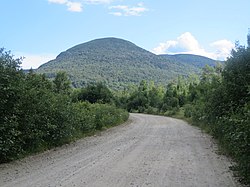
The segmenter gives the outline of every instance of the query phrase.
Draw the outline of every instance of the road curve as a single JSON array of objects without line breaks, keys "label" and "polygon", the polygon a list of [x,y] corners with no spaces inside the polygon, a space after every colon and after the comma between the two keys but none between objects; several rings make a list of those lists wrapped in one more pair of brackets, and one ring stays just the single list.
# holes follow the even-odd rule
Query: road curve
[{"label": "road curve", "polygon": [[216,154],[216,147],[209,136],[197,129],[180,120],[164,117],[140,114],[130,114],[129,122],[102,132],[95,136],[86,138],[65,146],[23,159],[12,163],[0,165],[0,187],[47,187],[62,186],[69,187],[73,186],[104,187],[127,187],[131,186],[174,187],[210,187],[239,186],[233,179],[232,174],[228,169],[230,162],[223,156]]}]

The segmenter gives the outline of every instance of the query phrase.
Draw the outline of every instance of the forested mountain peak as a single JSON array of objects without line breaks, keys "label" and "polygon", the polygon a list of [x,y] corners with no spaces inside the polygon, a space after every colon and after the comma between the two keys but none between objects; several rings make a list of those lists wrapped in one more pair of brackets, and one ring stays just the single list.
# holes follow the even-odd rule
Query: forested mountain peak
[{"label": "forested mountain peak", "polygon": [[[198,73],[203,65],[208,62],[199,56],[196,61],[191,63],[189,58],[195,59],[195,56],[191,57],[186,56],[185,58],[178,56],[173,57],[166,55],[156,55],[140,47],[129,41],[122,39],[109,37],[111,38],[105,38],[97,39],[77,45],[61,53],[54,59],[44,64],[37,69],[37,73],[45,73],[46,76],[53,78],[58,71],[66,71],[70,78],[74,87],[80,87],[85,86],[89,83],[94,82],[103,82],[113,89],[122,89],[130,84],[137,84],[142,80],[151,81],[165,85],[170,81],[180,75],[186,76],[191,73]],[[211,62],[216,62],[211,59],[210,58]]]},{"label": "forested mountain peak", "polygon": [[154,55],[154,54],[139,47],[133,43],[129,41],[122,39],[111,37],[107,37],[109,38],[103,38],[97,39],[84,43],[75,46],[69,49],[64,52],[60,53],[57,57],[58,58],[64,57],[68,55],[70,56],[73,55],[78,55],[85,56],[83,55],[89,56],[94,55],[105,56],[116,55],[116,57],[127,55],[133,55],[137,56],[142,55]]}]

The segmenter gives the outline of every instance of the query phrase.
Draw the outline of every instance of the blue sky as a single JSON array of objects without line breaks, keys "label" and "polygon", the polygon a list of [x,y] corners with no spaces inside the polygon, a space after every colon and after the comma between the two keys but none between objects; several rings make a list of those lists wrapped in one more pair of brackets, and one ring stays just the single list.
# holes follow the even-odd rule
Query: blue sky
[{"label": "blue sky", "polygon": [[1,24],[0,35],[1,47],[11,50],[15,57],[24,56],[23,68],[36,68],[41,64],[56,57],[60,53],[75,45],[95,39],[106,37],[113,37],[122,38],[130,41],[141,47],[157,54],[168,53],[166,54],[185,53],[189,53],[207,56],[216,59],[225,59],[229,54],[236,40],[239,40],[241,44],[245,45],[248,28],[250,28],[250,0],[244,0],[231,1],[225,0],[168,0],[1,0],[0,5],[1,6],[0,17]]}]

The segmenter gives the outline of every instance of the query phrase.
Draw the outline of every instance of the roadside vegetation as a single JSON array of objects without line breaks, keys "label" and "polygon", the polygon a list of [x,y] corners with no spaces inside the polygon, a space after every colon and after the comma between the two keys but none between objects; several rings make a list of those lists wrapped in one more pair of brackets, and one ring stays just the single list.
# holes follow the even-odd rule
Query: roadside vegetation
[{"label": "roadside vegetation", "polygon": [[208,66],[204,67],[201,75],[191,75],[185,78],[181,77],[167,85],[166,89],[161,86],[157,86],[152,82],[142,81],[139,86],[122,94],[121,99],[119,104],[130,112],[137,112],[153,114],[157,114],[182,118],[187,120],[193,124],[198,126],[205,130],[217,139],[225,153],[231,156],[238,163],[233,168],[242,181],[250,185],[250,95],[250,35],[248,35],[248,47],[246,47],[236,44],[236,48],[232,51],[231,55],[224,64],[218,64],[214,67]]},{"label": "roadside vegetation", "polygon": [[97,92],[95,96],[97,100],[88,100],[88,94],[92,94],[91,91],[99,88],[99,85],[87,88],[78,92],[81,94],[85,93],[85,98],[81,97],[77,98],[78,90],[73,90],[70,85],[71,84],[67,76],[64,72],[58,72],[54,80],[50,81],[43,75],[34,74],[31,69],[26,75],[20,68],[21,59],[14,59],[10,53],[1,48],[0,53],[0,143],[0,163],[11,161],[33,153],[42,151],[71,142],[88,134],[107,127],[117,125],[127,120],[128,116],[128,112],[123,109],[118,109],[114,104],[111,93],[108,88],[102,85],[103,92]]}]

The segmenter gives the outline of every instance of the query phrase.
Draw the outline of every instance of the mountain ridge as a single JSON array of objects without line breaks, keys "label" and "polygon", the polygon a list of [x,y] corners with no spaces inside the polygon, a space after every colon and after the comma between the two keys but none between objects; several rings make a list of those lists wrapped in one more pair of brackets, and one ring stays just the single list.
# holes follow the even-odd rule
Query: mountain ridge
[{"label": "mountain ridge", "polygon": [[216,65],[215,61],[216,62],[221,62],[223,61],[218,61],[204,56],[192,54],[175,54],[171,55],[167,54],[160,54],[160,56],[167,57],[165,58],[172,59],[186,62],[195,66],[202,67],[200,68],[205,67],[203,66],[207,64],[207,65],[212,66]]},{"label": "mountain ridge", "polygon": [[[74,87],[81,87],[86,85],[91,82],[105,82],[110,87],[116,89],[120,89],[125,87],[129,84],[137,84],[142,80],[153,81],[158,84],[165,84],[180,75],[182,76],[186,76],[191,73],[196,73],[200,71],[202,62],[199,62],[197,66],[193,60],[189,65],[187,56],[185,63],[181,57],[175,56],[171,57],[168,55],[156,55],[153,53],[144,49],[129,41],[122,39],[111,37],[107,38],[102,38],[89,41],[72,47],[62,52],[54,59],[40,66],[36,71],[39,73],[45,73],[48,77],[53,78],[58,71],[66,71],[70,78]],[[216,61],[210,59],[211,63]],[[203,61],[200,56],[200,61]],[[191,57],[195,59],[195,56]]]}]

